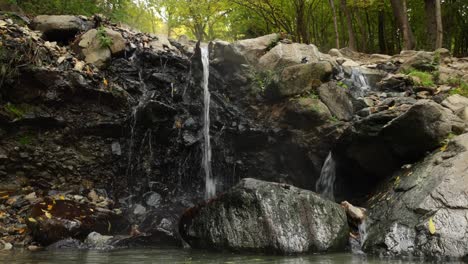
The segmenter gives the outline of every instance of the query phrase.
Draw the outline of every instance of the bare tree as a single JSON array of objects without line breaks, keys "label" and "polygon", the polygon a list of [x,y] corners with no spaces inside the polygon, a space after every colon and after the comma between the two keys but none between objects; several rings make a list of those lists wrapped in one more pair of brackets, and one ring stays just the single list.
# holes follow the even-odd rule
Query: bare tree
[{"label": "bare tree", "polygon": [[338,26],[336,12],[334,2],[334,0],[329,0],[329,1],[333,14],[334,29],[335,33],[335,46],[338,50],[340,47],[339,35]]}]

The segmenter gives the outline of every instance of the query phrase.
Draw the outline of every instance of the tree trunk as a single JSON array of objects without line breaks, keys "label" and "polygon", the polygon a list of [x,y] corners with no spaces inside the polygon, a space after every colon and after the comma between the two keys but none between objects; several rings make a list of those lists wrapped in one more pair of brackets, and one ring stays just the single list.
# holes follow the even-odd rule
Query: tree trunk
[{"label": "tree trunk", "polygon": [[346,1],[347,0],[341,0],[341,6],[342,10],[345,15],[346,19],[348,33],[348,37],[349,41],[348,42],[348,46],[351,50],[356,51],[356,41],[353,28],[352,26],[352,22],[351,15],[347,6]]},{"label": "tree trunk", "polygon": [[334,4],[334,0],[329,0],[330,5],[332,10],[333,16],[334,27],[335,35],[335,46],[338,50],[340,48],[340,44],[339,35],[337,19],[336,12]]},{"label": "tree trunk", "polygon": [[385,54],[387,54],[388,53],[386,45],[385,32],[385,14],[383,10],[379,10],[378,15],[378,31],[379,47],[380,53]]},{"label": "tree trunk", "polygon": [[403,48],[406,50],[412,50],[414,49],[416,45],[414,36],[410,26],[407,13],[407,9],[406,0],[390,0],[393,12],[399,27],[403,36]]},{"label": "tree trunk", "polygon": [[431,48],[435,50],[442,47],[443,35],[442,23],[441,10],[441,5],[440,0],[425,0],[426,25],[428,33],[428,43]]}]

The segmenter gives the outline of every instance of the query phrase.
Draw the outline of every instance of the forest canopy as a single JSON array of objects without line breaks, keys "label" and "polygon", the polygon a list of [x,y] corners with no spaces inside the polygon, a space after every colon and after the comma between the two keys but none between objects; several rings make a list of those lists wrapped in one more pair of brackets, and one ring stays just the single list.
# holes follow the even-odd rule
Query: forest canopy
[{"label": "forest canopy", "polygon": [[206,41],[216,39],[232,40],[255,37],[275,32],[286,34],[294,41],[305,43],[314,43],[322,50],[346,47],[362,52],[394,54],[404,49],[419,49],[432,50],[442,47],[449,49],[455,56],[468,56],[468,1],[464,0],[39,0],[0,0],[16,6],[24,12],[31,15],[44,14],[58,14],[91,15],[99,12],[116,22],[125,23],[142,31],[168,35],[175,38],[181,35],[187,35],[192,38]]}]

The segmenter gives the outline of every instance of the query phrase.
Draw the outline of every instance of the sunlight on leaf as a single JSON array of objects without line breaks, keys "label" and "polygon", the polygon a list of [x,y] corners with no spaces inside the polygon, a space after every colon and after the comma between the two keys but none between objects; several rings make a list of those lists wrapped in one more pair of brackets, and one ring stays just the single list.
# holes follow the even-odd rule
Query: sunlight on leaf
[{"label": "sunlight on leaf", "polygon": [[436,232],[436,228],[432,217],[430,217],[428,222],[428,226],[430,234],[434,235]]}]

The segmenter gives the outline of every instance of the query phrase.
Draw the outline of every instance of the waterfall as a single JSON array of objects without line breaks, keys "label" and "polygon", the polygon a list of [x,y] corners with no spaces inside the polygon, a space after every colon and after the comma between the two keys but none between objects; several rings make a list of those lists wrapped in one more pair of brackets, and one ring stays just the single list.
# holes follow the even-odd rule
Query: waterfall
[{"label": "waterfall", "polygon": [[320,177],[316,183],[316,192],[320,194],[323,197],[334,201],[334,186],[336,175],[336,164],[333,158],[332,152],[330,151],[322,167]]},{"label": "waterfall", "polygon": [[216,184],[214,179],[212,175],[211,166],[211,154],[210,131],[210,103],[209,80],[209,54],[208,47],[200,47],[201,51],[201,56],[203,67],[203,81],[204,99],[203,122],[203,137],[204,141],[203,148],[203,154],[202,165],[204,169],[205,173],[205,194],[206,198],[212,198],[216,193]]},{"label": "waterfall", "polygon": [[365,76],[360,68],[361,67],[352,67],[351,70],[351,76],[350,78],[359,91],[359,95],[362,96],[369,90],[370,90],[370,85],[368,80],[366,76]]},{"label": "waterfall", "polygon": [[366,219],[363,219],[361,223],[358,225],[358,229],[359,235],[361,249],[364,244],[364,243],[367,238],[367,224]]}]

